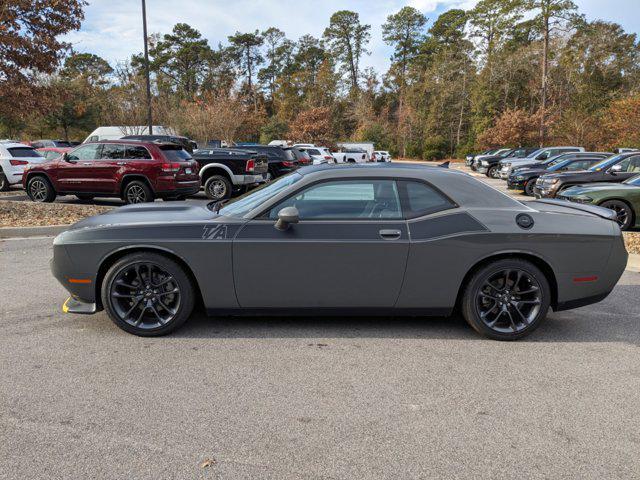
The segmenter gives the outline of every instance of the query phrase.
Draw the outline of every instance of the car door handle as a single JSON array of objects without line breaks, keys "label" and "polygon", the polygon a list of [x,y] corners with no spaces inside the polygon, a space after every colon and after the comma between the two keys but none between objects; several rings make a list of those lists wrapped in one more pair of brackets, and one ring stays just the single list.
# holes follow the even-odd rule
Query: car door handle
[{"label": "car door handle", "polygon": [[89,166],[87,165],[92,165],[92,163],[90,162],[83,162],[82,165]]},{"label": "car door handle", "polygon": [[121,166],[126,164],[126,162],[116,162],[117,165]]},{"label": "car door handle", "polygon": [[400,230],[396,230],[390,229],[391,230],[384,229],[379,231],[379,234],[382,239],[387,240],[396,240],[400,238],[401,236],[401,232]]}]

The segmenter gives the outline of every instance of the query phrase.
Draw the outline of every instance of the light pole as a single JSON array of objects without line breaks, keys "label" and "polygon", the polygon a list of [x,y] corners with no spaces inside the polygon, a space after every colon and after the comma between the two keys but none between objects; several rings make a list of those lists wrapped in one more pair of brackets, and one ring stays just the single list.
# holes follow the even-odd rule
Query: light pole
[{"label": "light pole", "polygon": [[142,0],[142,11],[143,25],[144,47],[144,51],[146,86],[147,116],[148,130],[148,134],[153,135],[152,115],[151,96],[148,50],[147,37],[146,8],[145,0]]}]

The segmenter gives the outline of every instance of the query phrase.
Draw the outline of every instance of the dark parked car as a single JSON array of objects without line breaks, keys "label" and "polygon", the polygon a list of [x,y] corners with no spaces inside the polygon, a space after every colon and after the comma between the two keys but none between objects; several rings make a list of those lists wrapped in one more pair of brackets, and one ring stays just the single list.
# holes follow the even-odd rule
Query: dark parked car
[{"label": "dark parked car", "polygon": [[621,183],[595,183],[575,186],[567,188],[557,196],[557,198],[583,204],[587,204],[596,205],[613,210],[616,214],[618,223],[622,230],[628,230],[634,227],[640,227],[640,175],[637,175]]},{"label": "dark parked car", "polygon": [[543,162],[536,167],[526,168],[520,168],[512,172],[508,177],[507,184],[508,189],[519,190],[524,191],[525,195],[534,196],[534,190],[537,179],[542,175],[555,172],[570,172],[586,170],[595,164],[600,162],[603,158],[578,158],[576,159],[554,160]]},{"label": "dark parked car", "polygon": [[494,339],[513,340],[531,333],[543,321],[550,307],[557,311],[598,302],[610,293],[626,267],[627,256],[621,232],[610,209],[547,200],[522,203],[461,172],[431,166],[386,164],[305,167],[221,206],[220,202],[203,205],[133,205],[80,221],[54,240],[53,274],[71,294],[64,308],[73,313],[93,313],[104,308],[117,326],[136,335],[151,336],[167,334],[187,321],[198,298],[209,315],[280,313],[319,315],[323,313],[387,315],[450,315],[458,305],[467,321],[477,332]]},{"label": "dark parked car", "polygon": [[79,199],[88,200],[97,197],[120,197],[128,204],[154,201],[154,197],[170,200],[179,200],[196,193],[200,190],[200,181],[197,169],[197,164],[185,150],[173,143],[165,144],[158,143],[116,140],[82,145],[49,162],[28,167],[23,176],[23,185],[32,200],[38,202],[53,202],[57,195],[76,195]]},{"label": "dark parked car", "polygon": [[560,192],[570,186],[589,183],[603,182],[620,183],[640,173],[640,152],[621,154],[605,159],[584,171],[546,174],[540,177],[537,181],[534,190],[535,197],[550,198],[554,198]]},{"label": "dark parked car", "polygon": [[187,137],[170,135],[128,135],[121,138],[128,140],[136,140],[144,142],[176,143],[189,153],[193,153],[198,148],[197,143]]},{"label": "dark parked car", "polygon": [[533,168],[546,168],[566,160],[581,159],[594,159],[602,160],[612,156],[615,154],[608,152],[572,152],[568,153],[564,153],[554,156],[542,161],[532,161],[512,167],[511,173],[521,170]]},{"label": "dark parked car", "polygon": [[222,200],[230,198],[235,191],[243,190],[268,181],[268,161],[266,155],[251,151],[240,149],[200,149],[194,153],[193,158],[198,162],[201,181],[207,197],[213,200]]},{"label": "dark parked car", "polygon": [[272,179],[274,179],[292,172],[299,168],[300,164],[292,148],[285,148],[278,146],[256,145],[238,145],[233,148],[253,151],[266,155],[268,159],[268,171]]},{"label": "dark parked car", "polygon": [[516,148],[502,153],[498,155],[479,156],[476,163],[475,159],[473,164],[476,170],[480,173],[484,173],[491,178],[498,178],[499,162],[504,159],[517,159],[524,158],[537,149],[535,148]]}]

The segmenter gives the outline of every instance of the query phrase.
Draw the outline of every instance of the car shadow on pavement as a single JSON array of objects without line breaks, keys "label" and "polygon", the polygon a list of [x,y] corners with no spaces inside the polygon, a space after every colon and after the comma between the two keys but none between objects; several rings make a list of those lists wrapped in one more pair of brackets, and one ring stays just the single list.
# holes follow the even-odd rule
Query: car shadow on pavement
[{"label": "car shadow on pavement", "polygon": [[[198,311],[184,326],[171,336],[179,338],[262,338],[266,339],[287,338],[378,338],[405,339],[409,338],[440,339],[483,340],[459,315],[446,318],[442,317],[352,317],[348,316],[316,317],[278,316],[226,317],[207,317]],[[530,336],[520,341],[521,343],[536,342],[563,343],[578,342],[622,342],[640,346],[640,304],[634,300],[640,296],[640,285],[619,285],[611,296],[602,303],[565,312],[551,312],[543,324]]]}]

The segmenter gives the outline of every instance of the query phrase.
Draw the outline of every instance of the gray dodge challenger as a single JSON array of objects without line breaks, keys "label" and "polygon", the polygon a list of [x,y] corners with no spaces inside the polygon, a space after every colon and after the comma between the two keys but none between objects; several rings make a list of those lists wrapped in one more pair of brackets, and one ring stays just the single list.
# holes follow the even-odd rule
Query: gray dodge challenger
[{"label": "gray dodge challenger", "polygon": [[447,316],[458,310],[477,332],[492,339],[513,340],[531,333],[544,319],[550,307],[558,311],[600,302],[611,292],[624,270],[628,255],[612,210],[555,200],[520,202],[463,173],[433,166],[402,164],[307,166],[227,203],[195,204],[141,204],[124,207],[79,222],[54,240],[53,274],[72,295],[63,305],[66,312],[90,314],[104,309],[119,328],[139,336],[167,335],[186,321],[197,303],[210,315],[330,315],[374,315]]}]

